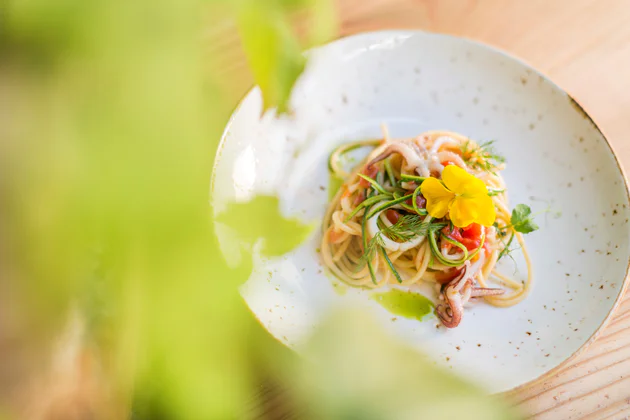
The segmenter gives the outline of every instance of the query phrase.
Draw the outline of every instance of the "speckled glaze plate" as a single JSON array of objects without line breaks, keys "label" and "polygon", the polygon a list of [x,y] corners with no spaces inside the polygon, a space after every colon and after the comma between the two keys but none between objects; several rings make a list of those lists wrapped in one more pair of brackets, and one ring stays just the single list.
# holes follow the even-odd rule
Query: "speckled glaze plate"
[{"label": "speckled glaze plate", "polygon": [[[277,117],[273,112],[262,113],[261,93],[256,87],[246,96],[228,125],[217,158],[213,180],[213,200],[217,214],[231,201],[246,202],[258,193],[279,195],[283,213],[310,223],[320,223],[328,202],[327,156],[336,145],[353,140],[380,137],[380,123],[387,123],[393,137],[414,136],[426,130],[444,129],[459,132],[479,141],[496,139],[496,149],[508,159],[504,177],[508,186],[511,205],[526,203],[535,211],[550,207],[552,211],[537,218],[540,229],[526,237],[534,268],[534,287],[528,298],[516,306],[502,310],[480,302],[468,305],[462,324],[456,329],[437,328],[436,318],[420,321],[394,316],[370,298],[371,291],[347,288],[325,272],[317,251],[322,234],[319,228],[296,250],[272,260],[261,257],[254,246],[254,271],[240,291],[257,319],[279,340],[297,350],[320,320],[332,306],[360,305],[375,315],[397,337],[431,355],[435,360],[485,387],[490,392],[506,391],[543,377],[576,354],[595,338],[613,311],[623,290],[629,264],[630,218],[627,182],[612,149],[596,125],[571,97],[534,69],[500,51],[464,39],[420,32],[392,31],[363,34],[345,38],[310,52],[309,66],[293,91],[290,116]],[[228,228],[217,223],[217,232],[226,260],[232,265],[250,254],[243,253]],[[523,258],[515,251],[515,264],[507,260],[503,269],[521,280],[525,274]],[[429,287],[422,291],[433,300],[436,292]]]}]

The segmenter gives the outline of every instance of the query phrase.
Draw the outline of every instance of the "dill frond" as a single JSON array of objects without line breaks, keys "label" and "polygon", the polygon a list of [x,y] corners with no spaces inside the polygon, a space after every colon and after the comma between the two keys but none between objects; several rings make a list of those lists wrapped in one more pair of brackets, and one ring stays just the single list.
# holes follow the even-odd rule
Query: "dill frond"
[{"label": "dill frond", "polygon": [[378,232],[369,242],[363,254],[360,259],[364,264],[372,260],[378,249],[384,245],[383,241],[381,237],[381,232]]},{"label": "dill frond", "polygon": [[476,145],[468,139],[460,147],[462,158],[467,165],[473,169],[493,172],[497,166],[505,162],[505,158],[501,155],[497,153],[494,147],[495,140],[487,141]]},{"label": "dill frond", "polygon": [[397,222],[390,226],[383,226],[380,231],[389,238],[398,242],[403,242],[408,241],[418,236],[426,236],[429,231],[434,232],[446,226],[446,223],[433,223],[430,221],[424,221],[422,216],[408,214],[410,215],[402,215]]}]

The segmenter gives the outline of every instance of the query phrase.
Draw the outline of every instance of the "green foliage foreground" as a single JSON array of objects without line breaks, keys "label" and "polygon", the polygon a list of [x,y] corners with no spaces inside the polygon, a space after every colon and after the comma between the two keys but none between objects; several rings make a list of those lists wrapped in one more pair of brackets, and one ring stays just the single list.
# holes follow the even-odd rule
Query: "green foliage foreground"
[{"label": "green foliage foreground", "polygon": [[[311,8],[314,25],[307,42],[318,43],[335,32],[330,1],[60,0],[8,0],[0,10],[0,334],[3,352],[0,367],[0,408],[7,418],[48,418],[227,419],[254,416],[257,410],[247,405],[263,380],[273,379],[291,390],[286,397],[312,419],[407,419],[430,418],[505,419],[514,417],[504,407],[390,339],[366,318],[355,314],[331,315],[307,347],[315,366],[278,345],[252,320],[236,289],[249,274],[250,263],[230,270],[221,259],[213,233],[208,202],[209,178],[220,132],[234,103],[223,100],[220,87],[230,83],[207,74],[202,33],[225,18],[235,17],[254,76],[264,90],[267,103],[283,109],[291,87],[305,65],[300,43],[292,36],[287,13],[297,7]],[[267,234],[264,226],[281,220],[276,208],[240,220],[248,241]],[[303,237],[304,227],[289,221],[282,224],[285,235]],[[270,253],[287,252],[279,244],[267,243]],[[232,216],[247,214],[246,207],[233,208]]]}]

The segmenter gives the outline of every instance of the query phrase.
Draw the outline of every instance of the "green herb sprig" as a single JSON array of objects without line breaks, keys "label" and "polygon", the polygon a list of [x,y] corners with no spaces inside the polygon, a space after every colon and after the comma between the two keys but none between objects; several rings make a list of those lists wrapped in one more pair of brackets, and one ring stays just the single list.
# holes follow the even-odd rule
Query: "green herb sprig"
[{"label": "green herb sprig", "polygon": [[508,241],[505,245],[501,252],[499,254],[497,258],[497,261],[501,259],[503,256],[508,255],[513,251],[509,249],[509,248],[514,238],[515,234],[513,233],[512,233]]},{"label": "green herb sprig", "polygon": [[526,234],[535,231],[540,227],[533,221],[534,216],[531,212],[531,208],[524,204],[519,204],[515,206],[512,212],[510,222],[515,231]]},{"label": "green herb sprig", "polygon": [[387,254],[384,246],[383,235],[398,242],[403,242],[408,241],[418,236],[424,236],[428,234],[434,233],[445,227],[447,223],[432,223],[430,218],[426,220],[416,215],[405,215],[400,217],[396,223],[390,226],[380,226],[380,230],[374,237],[367,241],[365,225],[367,219],[364,215],[363,235],[364,251],[360,260],[369,267],[373,282],[376,283],[376,281],[372,266],[372,262],[375,255],[380,250],[387,264],[392,271],[398,282],[402,282],[400,275],[395,269]]},{"label": "green herb sprig", "polygon": [[524,204],[519,204],[513,209],[509,225],[501,227],[497,226],[500,237],[505,237],[507,234],[507,229],[511,228],[515,231],[510,236],[505,246],[499,254],[497,260],[499,260],[506,255],[512,258],[511,253],[513,250],[509,248],[513,240],[516,232],[527,234],[539,229],[539,226],[533,220],[536,214],[532,214],[530,207]]},{"label": "green herb sprig", "polygon": [[538,214],[532,214],[530,207],[524,204],[517,204],[513,210],[510,220],[510,224],[504,226],[500,226],[495,223],[495,227],[499,230],[499,236],[503,237],[507,235],[507,229],[513,228],[517,232],[525,234],[530,233],[540,228],[534,221],[534,217]]},{"label": "green herb sprig", "polygon": [[460,147],[462,158],[467,165],[472,168],[478,170],[482,170],[493,173],[497,166],[505,162],[505,158],[496,152],[494,148],[495,139],[475,145],[474,143],[467,139]]},{"label": "green herb sprig", "polygon": [[380,231],[389,238],[398,242],[404,242],[412,239],[418,236],[426,236],[426,235],[430,228],[436,229],[437,223],[432,223],[431,219],[426,219],[426,220],[419,216],[410,214],[401,216],[396,223],[390,226],[386,226]]}]

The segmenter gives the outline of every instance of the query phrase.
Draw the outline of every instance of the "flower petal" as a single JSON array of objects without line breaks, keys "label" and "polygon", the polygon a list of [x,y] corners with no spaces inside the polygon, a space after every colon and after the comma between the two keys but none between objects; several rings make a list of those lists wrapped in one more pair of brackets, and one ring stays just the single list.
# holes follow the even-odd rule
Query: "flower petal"
[{"label": "flower petal", "polygon": [[450,209],[449,215],[454,225],[458,227],[465,227],[473,223],[477,223],[486,226],[490,226],[494,223],[496,216],[496,212],[491,198],[487,195],[484,197],[477,197],[472,199],[460,196],[455,199]]},{"label": "flower petal", "polygon": [[477,198],[488,197],[488,191],[486,186],[484,182],[478,178],[471,175],[471,179],[465,186],[464,190],[461,195],[470,198]]},{"label": "flower petal", "polygon": [[442,182],[435,178],[427,178],[421,185],[421,192],[428,202],[426,207],[428,212],[432,217],[439,218],[444,217],[449,210],[450,205],[455,197],[455,194],[447,189]]},{"label": "flower petal", "polygon": [[453,192],[460,195],[463,191],[471,175],[463,169],[455,165],[447,165],[442,172],[442,179],[447,188]]},{"label": "flower petal", "polygon": [[465,195],[468,199],[482,195],[487,195],[487,188],[483,181],[459,167],[455,165],[447,165],[442,172],[442,179],[448,189],[459,195]]},{"label": "flower petal", "polygon": [[474,222],[479,214],[475,200],[468,199],[463,197],[457,197],[453,202],[450,209],[449,215],[452,222],[456,227],[465,227]]},{"label": "flower petal", "polygon": [[494,204],[491,197],[487,195],[481,197],[477,197],[476,200],[479,210],[479,215],[476,220],[476,223],[489,227],[493,224],[496,218],[496,212]]}]

